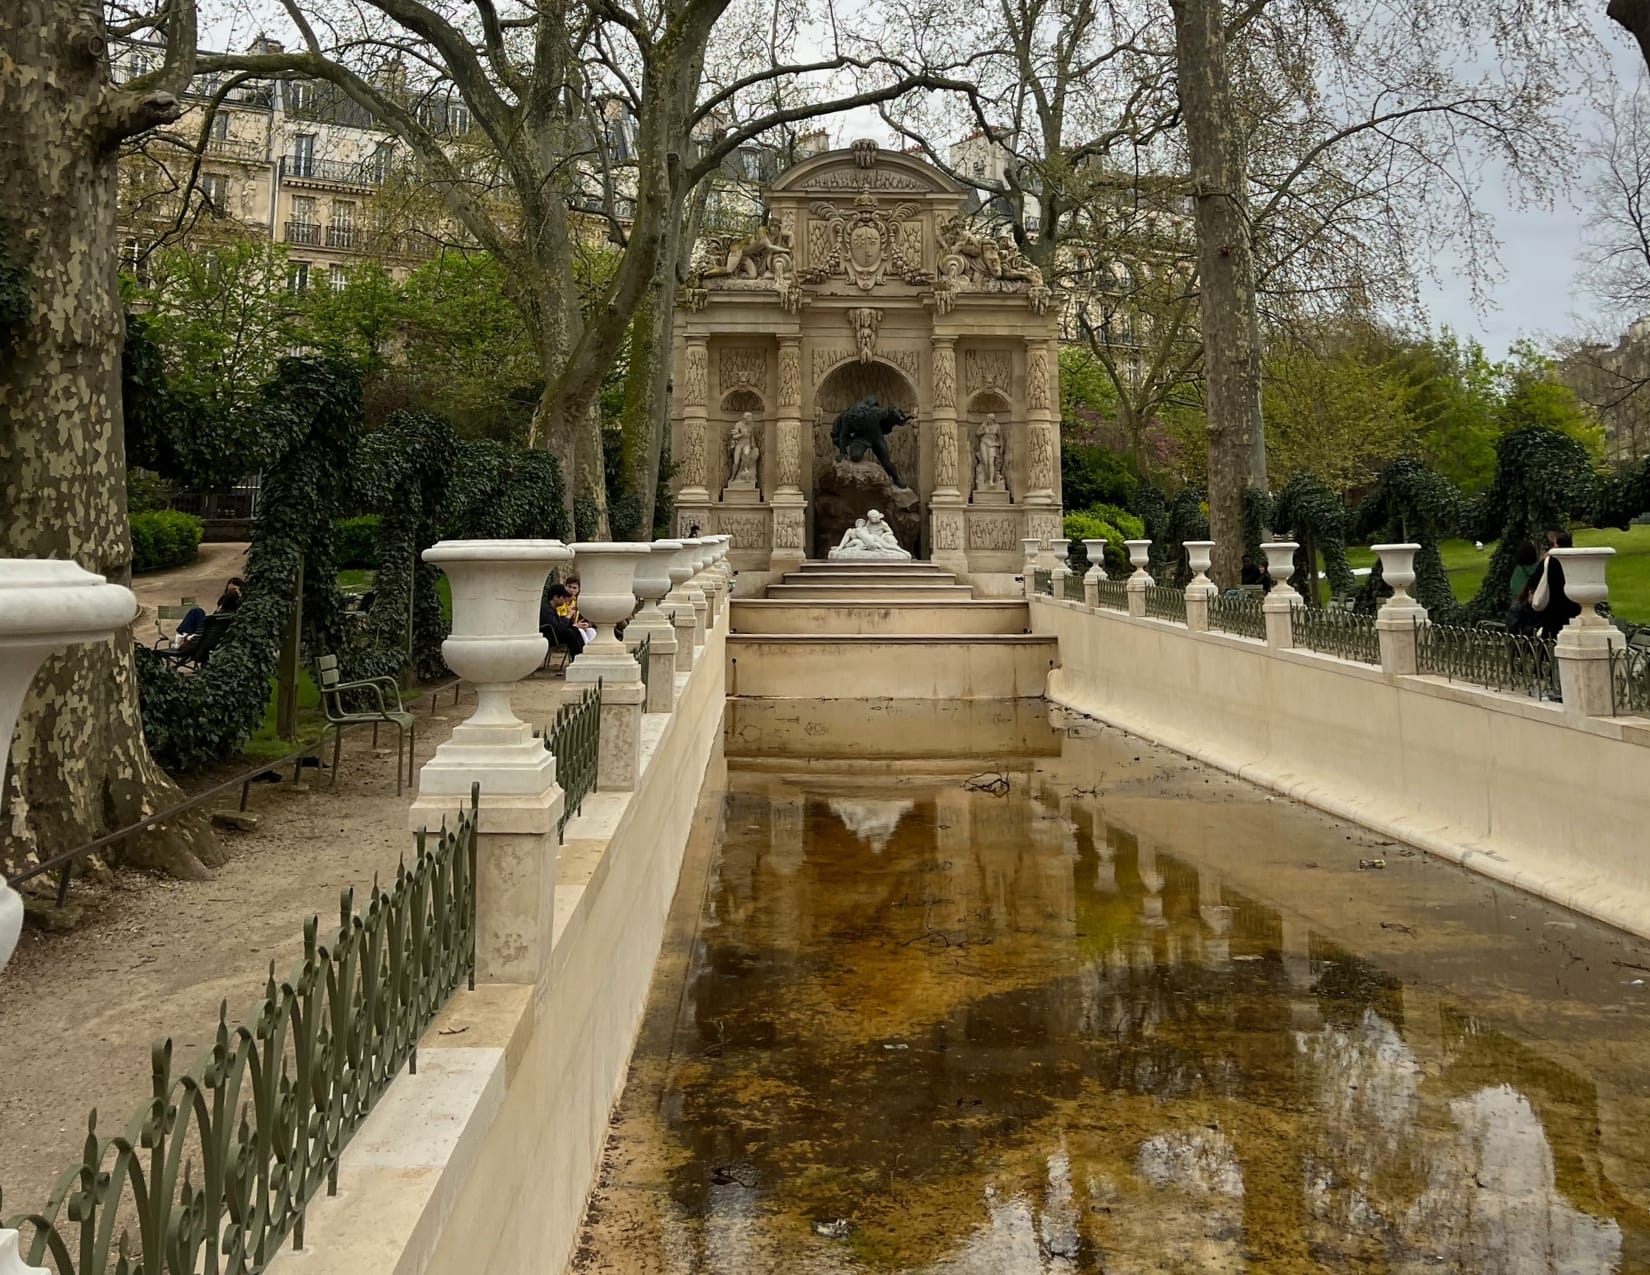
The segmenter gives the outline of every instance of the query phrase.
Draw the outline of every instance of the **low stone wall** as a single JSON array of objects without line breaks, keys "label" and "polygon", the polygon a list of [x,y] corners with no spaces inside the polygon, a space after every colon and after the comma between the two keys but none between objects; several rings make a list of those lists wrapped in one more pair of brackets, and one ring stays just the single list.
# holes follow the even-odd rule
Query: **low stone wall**
[{"label": "low stone wall", "polygon": [[736,696],[811,700],[832,698],[956,700],[1034,698],[1041,696],[1049,670],[1055,662],[1056,644],[1045,635],[955,635],[945,636],[735,635],[728,641],[728,692]]},{"label": "low stone wall", "polygon": [[1193,632],[1178,624],[1039,597],[1031,605],[1032,630],[1059,638],[1059,667],[1048,676],[1048,698],[1299,800],[1463,864],[1634,933],[1650,936],[1650,862],[1646,794],[1650,792],[1650,719],[1579,717],[1558,705],[1424,676],[1387,675],[1378,667],[1216,632]]},{"label": "low stone wall", "polygon": [[707,782],[720,787],[726,612],[699,649],[692,673],[679,673],[676,710],[643,716],[640,772],[634,792],[593,792],[568,826],[557,864],[555,934],[549,973],[538,985],[492,984],[457,993],[420,1044],[418,1074],[399,1077],[341,1159],[338,1196],[316,1200],[307,1217],[305,1251],[281,1255],[270,1269],[284,1275],[555,1275],[567,1266],[605,1141],[610,1110],[621,1091],[700,794]]}]

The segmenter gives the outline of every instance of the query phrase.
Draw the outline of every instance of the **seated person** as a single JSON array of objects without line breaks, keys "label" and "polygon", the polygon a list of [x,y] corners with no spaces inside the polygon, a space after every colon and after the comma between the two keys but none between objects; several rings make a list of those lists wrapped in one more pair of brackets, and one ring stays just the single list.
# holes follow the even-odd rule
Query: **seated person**
[{"label": "seated person", "polygon": [[582,587],[579,576],[571,576],[565,584],[571,598],[565,609],[558,605],[557,611],[578,629],[586,644],[596,636],[595,627],[579,614],[578,599]]},{"label": "seated person", "polygon": [[576,601],[567,586],[558,583],[550,585],[541,603],[540,614],[540,631],[552,645],[565,647],[574,658],[582,653],[586,640],[585,634],[568,616],[576,607]]},{"label": "seated person", "polygon": [[[213,617],[229,616],[234,614],[241,602],[241,595],[239,589],[228,588],[218,601]],[[205,622],[203,618],[200,628],[183,638],[176,648],[180,654],[187,655],[198,646],[205,633]]]},{"label": "seated person", "polygon": [[[178,625],[172,643],[173,649],[182,649],[182,639],[198,635],[204,626],[207,615],[205,609],[197,605],[188,610]],[[233,594],[238,601],[244,588],[244,580],[239,577],[231,577],[226,583],[224,592],[219,601],[218,607],[219,613],[223,612],[223,599]]]},{"label": "seated person", "polygon": [[1255,587],[1268,588],[1271,582],[1268,574],[1265,569],[1257,565],[1249,555],[1243,555],[1241,562],[1240,584],[1246,587]]}]

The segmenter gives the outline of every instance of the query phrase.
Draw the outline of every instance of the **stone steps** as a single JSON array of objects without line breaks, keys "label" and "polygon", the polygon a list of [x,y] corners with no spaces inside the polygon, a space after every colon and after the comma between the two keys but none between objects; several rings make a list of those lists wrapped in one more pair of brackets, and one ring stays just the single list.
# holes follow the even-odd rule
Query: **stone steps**
[{"label": "stone steps", "polygon": [[1025,601],[966,599],[883,600],[865,597],[864,591],[856,590],[851,597],[839,599],[734,599],[729,606],[733,634],[840,635],[926,635],[941,638],[947,635],[1023,634],[1029,629],[1029,610]]},{"label": "stone steps", "polygon": [[865,605],[884,602],[913,601],[970,601],[973,595],[970,586],[959,584],[923,583],[873,584],[826,584],[799,583],[769,585],[764,593],[768,600],[799,601],[830,601],[845,605]]}]

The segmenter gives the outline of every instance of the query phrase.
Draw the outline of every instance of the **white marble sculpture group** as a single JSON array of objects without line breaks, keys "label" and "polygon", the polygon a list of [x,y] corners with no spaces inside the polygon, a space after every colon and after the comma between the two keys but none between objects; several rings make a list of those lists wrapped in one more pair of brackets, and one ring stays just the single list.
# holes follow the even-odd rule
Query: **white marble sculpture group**
[{"label": "white marble sculpture group", "polygon": [[912,554],[900,546],[893,530],[878,510],[871,509],[865,518],[857,520],[844,534],[840,544],[829,551],[827,557],[831,560],[858,559],[910,559]]}]

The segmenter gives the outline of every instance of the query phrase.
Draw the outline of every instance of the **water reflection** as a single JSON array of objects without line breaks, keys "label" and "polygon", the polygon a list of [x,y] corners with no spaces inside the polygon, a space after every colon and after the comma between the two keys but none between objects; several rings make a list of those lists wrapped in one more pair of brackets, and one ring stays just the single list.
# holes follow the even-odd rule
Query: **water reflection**
[{"label": "water reflection", "polygon": [[956,773],[747,770],[731,779],[724,840],[703,892],[683,889],[702,917],[671,996],[656,988],[652,1013],[671,1017],[660,1048],[640,1050],[578,1271],[920,1273],[1325,1271],[1618,1272],[1650,1270],[1645,1007],[1609,979],[1577,996],[1553,989],[1622,943],[1569,918],[1563,955],[1506,932],[1511,918],[1542,936],[1550,912],[1462,875],[1395,870],[1376,885],[1347,867],[1347,830],[1111,734],[1054,741],[1061,756],[998,759],[1009,792],[978,791]]}]

